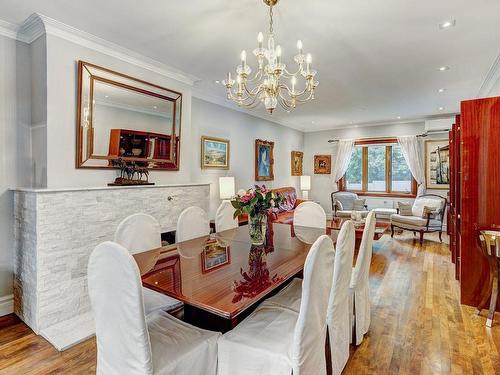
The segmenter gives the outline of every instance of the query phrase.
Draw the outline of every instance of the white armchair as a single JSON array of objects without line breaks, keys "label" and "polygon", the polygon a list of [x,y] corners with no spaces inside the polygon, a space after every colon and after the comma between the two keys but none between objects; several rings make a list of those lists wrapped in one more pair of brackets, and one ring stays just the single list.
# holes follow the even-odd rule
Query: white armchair
[{"label": "white armchair", "polygon": [[[345,191],[336,191],[336,192],[331,193],[332,213],[334,217],[339,217],[350,218],[352,212],[355,208],[356,201],[358,200],[358,196],[356,193]],[[356,211],[361,211],[363,217],[368,214],[368,208],[366,204],[362,204],[362,206],[357,208],[356,207]]]},{"label": "white armchair", "polygon": [[395,227],[411,231],[420,233],[420,243],[422,245],[424,233],[439,232],[439,238],[441,242],[442,240],[443,222],[447,204],[447,199],[438,195],[432,194],[427,194],[416,198],[411,209],[411,215],[405,214],[398,209],[398,214],[391,214],[391,237],[394,237],[394,229]]}]

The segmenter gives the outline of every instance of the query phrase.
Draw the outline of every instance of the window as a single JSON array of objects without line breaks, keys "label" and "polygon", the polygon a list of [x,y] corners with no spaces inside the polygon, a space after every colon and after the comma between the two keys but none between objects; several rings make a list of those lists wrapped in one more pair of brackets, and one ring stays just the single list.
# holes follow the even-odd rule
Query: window
[{"label": "window", "polygon": [[411,196],[416,194],[416,183],[413,178],[403,155],[401,148],[398,144],[396,139],[385,139],[381,140],[357,141],[353,150],[350,162],[346,173],[344,177],[341,181],[341,189],[352,191],[362,194]]}]

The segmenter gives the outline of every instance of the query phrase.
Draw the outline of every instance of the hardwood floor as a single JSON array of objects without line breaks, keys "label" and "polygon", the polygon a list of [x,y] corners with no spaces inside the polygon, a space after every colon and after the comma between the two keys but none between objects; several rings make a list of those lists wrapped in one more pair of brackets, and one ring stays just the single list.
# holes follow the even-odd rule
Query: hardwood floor
[{"label": "hardwood floor", "polygon": [[[454,277],[454,267],[450,261],[448,246],[437,242],[437,236],[427,235],[423,245],[419,245],[411,232],[405,232],[392,239],[387,234],[375,243],[371,272],[372,320],[370,332],[361,345],[351,350],[351,357],[343,374],[500,374],[500,314],[496,316],[496,323],[492,329],[485,328],[485,316],[474,316],[474,309],[459,305],[459,289]],[[0,318],[0,374],[95,374],[95,340],[91,339],[62,353],[57,352],[42,338],[33,334],[29,328],[13,316]]]}]

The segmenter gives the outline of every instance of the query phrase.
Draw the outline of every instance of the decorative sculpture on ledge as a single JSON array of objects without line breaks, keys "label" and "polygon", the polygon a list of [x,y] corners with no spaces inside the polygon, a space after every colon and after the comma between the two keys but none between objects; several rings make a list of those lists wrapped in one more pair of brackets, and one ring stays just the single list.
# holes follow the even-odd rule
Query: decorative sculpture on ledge
[{"label": "decorative sculpture on ledge", "polygon": [[149,175],[149,171],[147,167],[138,165],[135,161],[127,162],[120,158],[118,158],[111,161],[113,167],[120,169],[120,176],[115,179],[114,183],[109,183],[108,186],[120,186],[143,185],[153,185],[155,184],[148,181]]}]

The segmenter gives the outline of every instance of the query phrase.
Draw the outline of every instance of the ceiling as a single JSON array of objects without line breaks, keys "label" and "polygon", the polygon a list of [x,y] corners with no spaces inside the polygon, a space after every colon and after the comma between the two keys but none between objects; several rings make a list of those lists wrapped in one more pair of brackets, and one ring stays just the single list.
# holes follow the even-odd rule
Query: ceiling
[{"label": "ceiling", "polygon": [[[356,0],[281,0],[275,10],[275,30],[284,54],[284,62],[290,64],[297,38],[303,40],[305,52],[311,52],[319,83],[315,101],[304,105],[289,113],[280,110],[271,116],[277,122],[306,131],[409,120],[458,112],[460,100],[476,97],[500,51],[500,0],[382,0],[378,1]],[[267,7],[259,0],[193,0],[180,2],[172,0],[93,0],[79,1],[1,0],[0,18],[9,22],[20,24],[34,11],[130,49],[200,78],[195,85],[195,95],[224,103],[225,89],[215,80],[223,80],[227,71],[235,68],[242,48],[250,51],[256,47],[256,36],[259,31],[267,32]],[[454,18],[457,26],[440,31],[439,23]],[[267,116],[260,106],[250,112],[260,116]],[[450,70],[439,72],[438,67],[448,65]],[[438,88],[446,88],[442,94]]]}]

